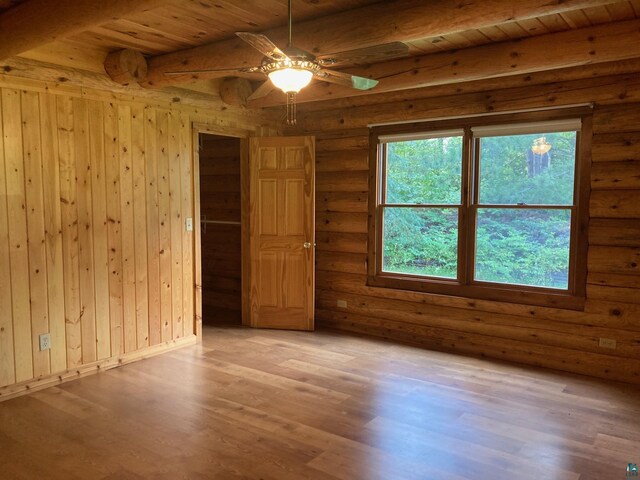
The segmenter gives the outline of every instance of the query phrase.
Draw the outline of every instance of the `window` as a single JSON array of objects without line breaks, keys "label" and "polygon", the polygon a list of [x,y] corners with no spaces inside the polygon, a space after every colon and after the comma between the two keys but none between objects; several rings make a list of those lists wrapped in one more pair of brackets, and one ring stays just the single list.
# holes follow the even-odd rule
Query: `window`
[{"label": "window", "polygon": [[588,145],[590,116],[583,108],[556,113],[544,112],[453,121],[379,127],[372,129],[372,154],[376,169],[376,188],[372,190],[369,265],[369,284],[455,295],[570,308],[582,308],[586,270],[586,213],[583,208],[588,197]]}]

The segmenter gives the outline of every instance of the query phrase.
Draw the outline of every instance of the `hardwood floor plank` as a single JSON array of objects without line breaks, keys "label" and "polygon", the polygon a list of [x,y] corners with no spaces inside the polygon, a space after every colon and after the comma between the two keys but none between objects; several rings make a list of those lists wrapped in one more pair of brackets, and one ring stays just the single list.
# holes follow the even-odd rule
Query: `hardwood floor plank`
[{"label": "hardwood floor plank", "polygon": [[640,391],[638,387],[586,377],[427,350],[376,339],[323,330],[315,333],[205,327],[202,343],[0,403],[0,471],[9,478],[172,480],[176,479],[449,480],[605,480],[623,477],[627,462],[639,462]]}]

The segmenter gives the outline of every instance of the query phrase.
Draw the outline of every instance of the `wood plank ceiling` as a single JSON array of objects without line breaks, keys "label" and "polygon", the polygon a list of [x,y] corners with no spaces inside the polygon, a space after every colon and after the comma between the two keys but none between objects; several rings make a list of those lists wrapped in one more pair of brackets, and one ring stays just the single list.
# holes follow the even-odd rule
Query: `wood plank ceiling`
[{"label": "wood plank ceiling", "polygon": [[[104,58],[108,52],[127,48],[137,50],[146,55],[157,55],[234,37],[236,31],[260,31],[285,25],[287,20],[287,0],[245,0],[238,2],[231,0],[176,1],[151,11],[134,14],[126,18],[104,24],[68,38],[24,54],[28,58],[103,73]],[[320,2],[310,0],[295,3],[295,20],[300,21],[327,15],[377,2],[379,0],[333,0]],[[26,0],[0,0],[0,12],[21,3]]]},{"label": "wood plank ceiling", "polygon": [[[127,18],[104,24],[63,41],[70,45],[77,45],[106,52],[124,48],[139,49],[144,55],[156,55],[233,37],[235,30],[260,31],[286,24],[286,0],[246,0],[242,2],[227,0],[204,0],[200,1],[175,2],[148,12],[137,13]],[[470,47],[596,25],[611,22],[640,18],[640,0],[629,0],[606,5],[539,17],[534,19],[505,23],[488,28],[466,31],[435,37],[429,37],[408,43],[413,53],[420,54]],[[329,0],[321,1],[294,1],[294,20],[300,21],[323,16],[375,3],[380,0]],[[25,0],[0,0],[0,12],[20,3]]]},{"label": "wood plank ceiling", "polygon": [[[25,53],[20,56],[33,60],[104,74],[103,61],[108,52],[126,48],[138,50],[149,57],[232,38],[235,31],[262,31],[286,25],[287,0],[249,0],[238,2],[231,0],[168,0],[166,5],[149,11],[136,13],[89,29],[83,32]],[[481,46],[491,43],[508,41],[602,24],[640,18],[640,0],[614,1],[609,4],[501,24],[479,29],[469,30],[433,37],[427,37],[407,42],[410,54],[416,56]],[[294,0],[294,23],[316,18],[378,3],[378,0]],[[19,4],[22,0],[0,0],[0,12]],[[198,84],[191,86],[199,90]]]}]

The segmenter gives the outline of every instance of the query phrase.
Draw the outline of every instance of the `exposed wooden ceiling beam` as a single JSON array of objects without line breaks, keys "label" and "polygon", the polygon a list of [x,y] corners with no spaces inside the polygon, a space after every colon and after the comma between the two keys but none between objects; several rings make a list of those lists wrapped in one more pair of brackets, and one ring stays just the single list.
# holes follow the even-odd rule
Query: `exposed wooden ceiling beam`
[{"label": "exposed wooden ceiling beam", "polygon": [[584,79],[629,75],[640,72],[640,57],[634,59],[570,67],[561,69],[522,74],[450,84],[446,84],[380,93],[373,95],[354,96],[337,99],[333,99],[329,102],[308,102],[297,105],[298,115],[329,110],[349,109],[361,106],[399,102],[404,102],[416,99],[430,98],[481,92],[488,92],[496,90],[548,84]]},{"label": "exposed wooden ceiling beam", "polygon": [[[372,90],[362,91],[336,85],[317,82],[302,90],[297,97],[298,102],[329,100],[347,97],[469,81],[559,69],[575,66],[624,60],[640,57],[640,19],[527,38],[522,40],[493,44],[454,51],[396,60],[372,65],[366,68],[350,69],[350,73],[377,79],[381,82]],[[278,105],[284,102],[281,92],[276,91],[265,97],[249,102],[249,107],[262,107]]]},{"label": "exposed wooden ceiling beam", "polygon": [[[45,63],[16,56],[0,62],[0,78],[14,79],[30,79],[48,83],[60,90],[68,86],[72,90],[79,88],[91,89],[104,92],[110,92],[115,95],[122,95],[131,100],[143,98],[152,102],[158,102],[166,105],[177,104],[185,104],[200,108],[214,109],[220,111],[227,111],[232,107],[222,102],[218,96],[176,87],[172,87],[160,90],[142,88],[133,84],[126,87],[115,84],[105,75],[63,66]],[[256,110],[238,109],[239,112],[254,112]]]},{"label": "exposed wooden ceiling beam", "polygon": [[590,101],[603,105],[640,101],[640,78],[636,75],[624,75],[575,80],[550,84],[541,89],[536,85],[494,90],[489,92],[478,92],[460,95],[456,94],[440,97],[434,97],[382,104],[366,105],[359,107],[311,112],[298,114],[297,134],[331,131],[340,131],[365,128],[369,125],[377,123],[415,121],[438,118],[512,111],[580,104],[585,101],[585,92],[588,91]]},{"label": "exposed wooden ceiling beam", "polygon": [[0,60],[4,60],[42,45],[83,31],[93,26],[108,22],[134,12],[144,11],[152,9],[167,3],[172,0],[59,0],[55,1],[45,0],[29,0],[9,9],[0,15]]},{"label": "exposed wooden ceiling beam", "polygon": [[[332,53],[397,41],[403,42],[491,26],[502,23],[612,3],[616,0],[454,0],[397,0],[383,2],[320,18],[293,24],[293,38],[296,46],[317,54]],[[150,59],[147,80],[141,84],[148,87],[158,87],[198,80],[198,75],[166,76],[164,72],[213,68],[222,69],[259,65],[262,55],[237,38],[157,56]],[[283,27],[263,32],[280,47],[286,44],[287,30]]]}]

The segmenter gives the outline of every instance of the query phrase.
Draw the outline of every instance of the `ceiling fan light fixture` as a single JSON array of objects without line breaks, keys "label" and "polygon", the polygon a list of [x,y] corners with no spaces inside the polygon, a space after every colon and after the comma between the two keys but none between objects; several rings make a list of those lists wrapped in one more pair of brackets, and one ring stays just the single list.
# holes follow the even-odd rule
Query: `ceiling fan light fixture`
[{"label": "ceiling fan light fixture", "polygon": [[272,62],[266,62],[262,64],[261,69],[263,73],[267,75],[274,86],[284,92],[287,98],[286,115],[286,124],[290,126],[296,125],[296,96],[298,92],[309,84],[315,74],[320,71],[320,66],[311,59],[301,55],[290,55],[294,58],[288,57],[285,59]]},{"label": "ceiling fan light fixture", "polygon": [[274,86],[286,93],[297,93],[309,84],[314,75],[320,68],[318,64],[309,59],[303,58],[294,58],[285,59],[280,61],[264,63],[261,68],[263,72],[269,77]]},{"label": "ceiling fan light fixture", "polygon": [[276,69],[268,73],[269,78],[274,85],[285,93],[297,93],[309,84],[313,76],[313,71],[304,68],[286,67]]}]

